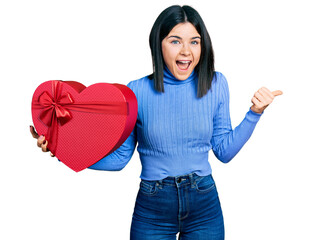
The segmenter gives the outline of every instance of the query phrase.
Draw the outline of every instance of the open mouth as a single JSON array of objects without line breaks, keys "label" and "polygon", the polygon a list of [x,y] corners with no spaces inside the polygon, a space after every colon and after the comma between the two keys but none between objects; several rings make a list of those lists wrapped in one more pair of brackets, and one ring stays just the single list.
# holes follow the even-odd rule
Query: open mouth
[{"label": "open mouth", "polygon": [[192,61],[187,61],[189,60],[183,61],[178,60],[177,62],[176,60],[177,67],[178,65],[179,70],[185,71],[188,70],[189,67]]}]

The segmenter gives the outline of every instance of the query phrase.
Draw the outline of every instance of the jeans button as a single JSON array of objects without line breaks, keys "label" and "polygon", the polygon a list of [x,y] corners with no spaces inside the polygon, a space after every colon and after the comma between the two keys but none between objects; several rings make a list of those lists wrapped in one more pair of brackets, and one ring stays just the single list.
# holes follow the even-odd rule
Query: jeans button
[{"label": "jeans button", "polygon": [[177,183],[181,183],[181,178],[178,178],[177,181]]}]

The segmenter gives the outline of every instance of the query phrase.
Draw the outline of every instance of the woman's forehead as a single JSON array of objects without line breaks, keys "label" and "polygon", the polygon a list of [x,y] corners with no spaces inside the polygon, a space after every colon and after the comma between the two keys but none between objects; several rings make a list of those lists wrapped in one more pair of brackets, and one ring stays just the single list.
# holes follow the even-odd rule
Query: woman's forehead
[{"label": "woman's forehead", "polygon": [[193,24],[189,23],[190,22],[186,22],[184,23],[180,23],[178,24],[169,32],[168,37],[173,36],[177,36],[181,38],[189,38],[200,37],[200,35],[197,31]]}]

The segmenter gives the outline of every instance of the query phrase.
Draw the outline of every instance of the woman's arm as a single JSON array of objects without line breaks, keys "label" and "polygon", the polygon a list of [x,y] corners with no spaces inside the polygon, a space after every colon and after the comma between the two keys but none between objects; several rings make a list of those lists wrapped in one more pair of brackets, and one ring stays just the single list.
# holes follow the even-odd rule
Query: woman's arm
[{"label": "woman's arm", "polygon": [[229,90],[227,80],[221,73],[218,80],[221,88],[220,103],[214,118],[213,129],[213,135],[211,141],[213,151],[216,157],[222,162],[227,163],[238,153],[243,146],[248,140],[252,134],[256,125],[260,118],[263,113],[264,109],[273,101],[274,97],[281,94],[281,91],[276,91],[272,93],[268,90],[263,88],[256,92],[252,99],[253,105],[246,114],[242,122],[233,130],[231,124],[229,108]]},{"label": "woman's arm", "polygon": [[124,143],[117,149],[109,155],[105,157],[88,168],[98,170],[114,171],[118,171],[124,168],[130,160],[134,152],[136,145],[137,141],[136,134],[136,127],[135,127],[130,135]]}]

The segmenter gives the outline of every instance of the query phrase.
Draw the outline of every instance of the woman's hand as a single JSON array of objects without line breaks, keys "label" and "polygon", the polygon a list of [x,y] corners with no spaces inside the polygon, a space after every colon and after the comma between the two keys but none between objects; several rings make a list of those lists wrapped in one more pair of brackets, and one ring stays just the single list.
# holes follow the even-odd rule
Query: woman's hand
[{"label": "woman's hand", "polygon": [[253,112],[261,114],[265,109],[268,105],[272,103],[275,97],[283,94],[283,92],[279,90],[271,92],[271,91],[264,87],[262,87],[255,93],[251,101],[254,104],[250,107]]},{"label": "woman's hand", "polygon": [[[37,132],[35,130],[33,126],[30,126],[30,131],[33,137],[33,138],[37,139],[37,146],[42,149],[43,152],[47,152],[49,151],[47,147],[48,143],[48,142],[43,135],[39,136]],[[55,156],[51,153],[50,152],[51,157],[53,157]]]}]

